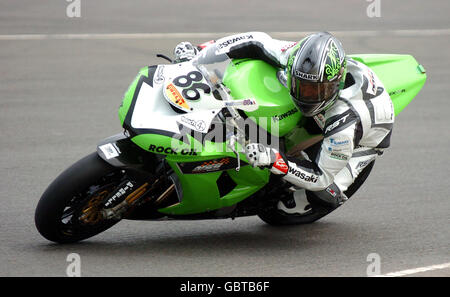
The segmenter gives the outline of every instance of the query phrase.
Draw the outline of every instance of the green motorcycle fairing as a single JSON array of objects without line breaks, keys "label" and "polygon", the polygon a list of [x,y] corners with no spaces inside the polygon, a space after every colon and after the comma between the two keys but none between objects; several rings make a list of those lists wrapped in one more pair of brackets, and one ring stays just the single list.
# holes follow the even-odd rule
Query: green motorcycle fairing
[{"label": "green motorcycle fairing", "polygon": [[231,94],[233,98],[256,98],[259,107],[256,111],[250,112],[245,112],[247,116],[254,120],[258,125],[263,118],[267,123],[267,131],[275,135],[281,137],[291,132],[300,120],[302,116],[294,104],[290,97],[289,90],[279,81],[277,72],[283,70],[275,68],[269,64],[260,60],[243,59],[239,60],[234,60],[233,67],[229,67],[223,79],[224,84],[231,90]]},{"label": "green motorcycle fairing", "polygon": [[[194,138],[189,135],[190,145],[179,141],[178,145],[174,145],[173,139],[167,136],[155,134],[144,134],[133,137],[132,141],[143,148],[148,148],[155,144],[163,148],[171,148],[167,150],[156,151],[150,149],[149,151],[166,155],[166,160],[168,164],[178,177],[182,190],[182,198],[179,203],[157,210],[163,214],[180,215],[200,213],[234,205],[258,191],[268,182],[270,172],[266,169],[253,168],[245,163],[245,154],[241,153],[241,167],[239,171],[234,170],[237,166],[235,154],[226,150],[226,143],[221,143],[223,152],[216,152],[217,144],[209,141],[205,142],[201,149],[198,149],[200,143]],[[222,180],[226,181],[227,185],[223,184]]]},{"label": "green motorcycle fairing", "polygon": [[427,78],[425,68],[417,62],[413,56],[409,55],[385,54],[361,54],[359,55],[349,55],[349,57],[366,65],[373,70],[378,77],[383,83],[393,102],[394,106],[395,115],[397,115],[412,101],[422,88]]},{"label": "green motorcycle fairing", "polygon": [[[131,133],[131,140],[144,150],[165,155],[167,163],[174,171],[179,179],[182,190],[180,202],[171,206],[159,209],[162,214],[181,215],[201,213],[234,205],[260,190],[268,182],[270,173],[267,169],[253,168],[246,163],[245,155],[240,153],[242,165],[238,172],[235,168],[237,164],[235,154],[226,148],[228,142],[216,143],[205,141],[203,145],[189,135],[189,142],[174,141],[172,133],[148,130],[143,133]],[[259,106],[258,110],[244,113],[258,124],[264,117],[268,125],[267,130],[283,139],[288,149],[295,144],[314,136],[307,133],[305,129],[298,126],[302,116],[293,104],[288,91],[279,81],[277,74],[280,70],[260,60],[243,59],[234,61],[233,67],[228,67],[222,81],[230,90],[234,99],[251,98],[256,100]],[[425,83],[426,77],[423,67],[410,55],[351,55],[350,57],[367,65],[374,71],[384,84],[393,101],[396,115],[415,97]],[[126,92],[119,113],[119,119],[126,130],[133,130],[125,120],[133,111],[131,107],[139,89],[139,83],[142,78],[152,81],[155,74],[155,68],[145,66],[139,73]],[[273,123],[277,123],[278,130],[272,131]],[[218,169],[210,171],[201,169],[210,167]],[[238,151],[242,150],[237,143]],[[215,149],[218,144],[221,150]],[[157,100],[155,97],[148,100]]]},{"label": "green motorcycle fairing", "polygon": [[[161,213],[173,215],[180,215],[200,213],[234,205],[258,191],[268,182],[270,172],[266,169],[253,168],[245,162],[245,154],[240,153],[241,165],[239,172],[235,170],[237,164],[235,154],[227,146],[227,142],[219,143],[205,141],[203,145],[190,135],[186,135],[188,143],[182,141],[174,140],[174,134],[166,131],[140,131],[131,127],[129,119],[134,111],[133,108],[143,80],[152,85],[155,67],[146,67],[141,69],[139,73],[126,92],[121,106],[119,110],[119,118],[124,128],[130,132],[132,141],[144,150],[154,153],[165,155],[167,163],[173,170],[178,177],[182,190],[180,202],[169,207],[158,209]],[[183,172],[183,164],[194,164],[195,168],[190,168],[192,173]],[[157,97],[147,99],[152,100],[160,100],[162,104],[168,104],[165,100]],[[241,147],[236,143],[236,149],[241,152]],[[232,187],[223,184],[225,183],[232,184]],[[157,84],[152,87],[158,88]],[[195,172],[196,168],[200,169]]]}]

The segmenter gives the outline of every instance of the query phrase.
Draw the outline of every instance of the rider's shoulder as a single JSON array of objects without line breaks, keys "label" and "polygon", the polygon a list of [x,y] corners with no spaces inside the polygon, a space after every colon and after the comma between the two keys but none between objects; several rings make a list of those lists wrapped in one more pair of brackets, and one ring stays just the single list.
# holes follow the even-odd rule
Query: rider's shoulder
[{"label": "rider's shoulder", "polygon": [[340,97],[335,102],[330,108],[328,108],[324,114],[325,119],[336,117],[336,115],[339,115],[344,113],[349,109],[349,105],[348,104],[344,98]]},{"label": "rider's shoulder", "polygon": [[340,96],[345,99],[352,101],[362,99],[364,94],[380,86],[381,88],[382,83],[371,68],[364,64],[358,61],[351,59],[347,59],[347,73],[346,86],[341,92]]},{"label": "rider's shoulder", "polygon": [[348,64],[347,65],[348,71],[352,76],[358,78],[356,79],[360,79],[362,83],[366,80],[372,81],[378,83],[376,84],[381,84],[381,82],[374,71],[370,68],[370,67],[363,63],[350,58],[347,60]]}]

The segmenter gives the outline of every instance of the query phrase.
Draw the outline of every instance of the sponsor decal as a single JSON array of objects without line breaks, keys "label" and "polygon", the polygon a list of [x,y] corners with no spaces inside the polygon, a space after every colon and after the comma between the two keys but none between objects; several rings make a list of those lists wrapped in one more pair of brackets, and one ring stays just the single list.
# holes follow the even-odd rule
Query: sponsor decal
[{"label": "sponsor decal", "polygon": [[101,146],[99,146],[99,148],[103,153],[106,159],[110,159],[119,156],[120,152],[117,147],[112,144],[113,143],[109,143]]},{"label": "sponsor decal", "polygon": [[201,132],[201,131],[205,131],[206,127],[206,123],[202,120],[197,120],[190,119],[184,116],[182,116],[181,119],[182,122],[187,124],[191,126],[196,128],[197,130]]},{"label": "sponsor decal", "polygon": [[372,71],[368,70],[368,79],[369,83],[367,91],[367,93],[369,93],[373,95],[376,95],[377,87],[375,83],[375,81],[374,76]]},{"label": "sponsor decal", "polygon": [[220,169],[223,165],[229,164],[231,162],[229,158],[224,158],[220,160],[217,160],[207,161],[200,165],[199,165],[192,170],[192,173],[207,172],[215,171]]},{"label": "sponsor decal", "polygon": [[337,140],[334,138],[330,138],[329,140],[331,145],[336,146],[340,146],[349,144],[351,142],[348,140],[342,140],[344,141]]},{"label": "sponsor decal", "polygon": [[280,115],[276,115],[271,118],[275,121],[279,121],[284,119],[298,112],[299,111],[295,108],[292,109]]},{"label": "sponsor decal", "polygon": [[177,105],[186,109],[189,109],[189,106],[173,84],[168,84],[166,88],[167,92],[166,92],[171,102]]},{"label": "sponsor decal", "polygon": [[343,151],[348,150],[348,149],[350,145],[350,140],[341,138],[329,138],[328,141],[329,144],[328,149],[329,152],[333,152],[336,154],[331,153],[331,157],[342,160],[346,160],[349,158],[344,158],[344,155],[337,153]]},{"label": "sponsor decal", "polygon": [[243,105],[255,105],[256,103],[256,101],[254,100],[249,99],[245,99],[243,102]]},{"label": "sponsor decal", "polygon": [[162,65],[158,66],[154,80],[154,83],[159,84],[163,83],[165,79],[163,75],[164,66],[160,66]]},{"label": "sponsor decal", "polygon": [[226,101],[225,103],[225,106],[229,107],[242,105],[245,106],[255,105],[256,103],[256,101],[252,99],[245,99],[243,100]]},{"label": "sponsor decal", "polygon": [[336,193],[334,190],[328,187],[326,188],[326,192],[328,192],[331,196],[336,197],[337,194]]},{"label": "sponsor decal", "polygon": [[363,161],[360,161],[357,165],[355,169],[358,170],[365,168],[368,164],[374,160],[374,158],[371,159]]},{"label": "sponsor decal", "polygon": [[181,155],[197,155],[197,151],[194,149],[189,149],[185,148],[180,150],[179,148],[175,148],[159,146],[151,144],[148,150],[152,152],[159,153],[169,154],[176,155],[180,154]]},{"label": "sponsor decal", "polygon": [[295,76],[300,77],[298,78],[309,80],[314,80],[312,81],[318,80],[318,75],[305,73],[303,72],[301,72],[297,70],[295,72]]},{"label": "sponsor decal", "polygon": [[312,174],[310,175],[304,173],[291,167],[288,171],[289,173],[305,181],[306,182],[317,183],[318,177]]},{"label": "sponsor decal", "polygon": [[344,124],[350,114],[347,114],[347,115],[336,121],[330,125],[325,129],[324,134],[326,134],[337,127],[341,124]]},{"label": "sponsor decal", "polygon": [[225,41],[218,44],[218,48],[221,49],[225,48],[239,41],[244,40],[253,39],[253,36],[251,35],[241,35]]},{"label": "sponsor decal", "polygon": [[276,160],[272,167],[276,168],[276,169],[285,174],[287,173],[289,168],[288,166],[280,154],[281,153],[276,153]]},{"label": "sponsor decal", "polygon": [[[178,163],[179,168],[183,174],[196,174],[209,173],[213,172],[226,170],[234,168],[238,165],[236,158],[225,157],[225,158],[211,160],[196,162],[192,162]],[[241,166],[244,166],[248,165],[246,162],[241,161]]]},{"label": "sponsor decal", "polygon": [[401,90],[397,90],[389,93],[390,96],[397,95],[401,94],[406,92],[406,89],[399,89]]},{"label": "sponsor decal", "polygon": [[332,151],[330,155],[332,159],[333,158],[339,160],[347,160],[350,158],[347,155],[337,152]]},{"label": "sponsor decal", "polygon": [[281,52],[284,52],[298,44],[298,42],[294,42],[294,43],[289,44],[281,48]]},{"label": "sponsor decal", "polygon": [[110,198],[108,200],[105,204],[105,207],[108,207],[112,205],[116,200],[117,199],[126,194],[128,194],[126,193],[134,187],[134,186],[132,182],[128,182],[123,186]]}]

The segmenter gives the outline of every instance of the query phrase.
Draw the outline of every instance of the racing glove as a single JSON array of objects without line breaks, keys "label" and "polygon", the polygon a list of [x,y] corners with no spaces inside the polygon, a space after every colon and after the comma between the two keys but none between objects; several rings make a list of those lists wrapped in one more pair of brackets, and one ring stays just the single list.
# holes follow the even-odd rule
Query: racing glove
[{"label": "racing glove", "polygon": [[275,149],[266,147],[261,144],[256,143],[252,143],[247,145],[245,151],[247,159],[250,165],[256,167],[269,168],[272,173],[280,175],[284,175],[287,174],[289,168],[287,163],[281,153]]},{"label": "racing glove", "polygon": [[174,51],[175,63],[179,63],[191,60],[192,59],[196,56],[198,52],[197,48],[193,46],[190,42],[181,42],[175,47]]}]

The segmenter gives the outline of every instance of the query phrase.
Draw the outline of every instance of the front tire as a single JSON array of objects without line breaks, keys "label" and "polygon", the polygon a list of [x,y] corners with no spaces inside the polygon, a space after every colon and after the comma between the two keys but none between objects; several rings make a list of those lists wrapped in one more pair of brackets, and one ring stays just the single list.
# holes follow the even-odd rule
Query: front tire
[{"label": "front tire", "polygon": [[60,174],[49,186],[43,194],[38,203],[35,213],[35,224],[37,229],[42,236],[51,241],[59,243],[70,243],[79,241],[93,236],[106,230],[118,222],[118,220],[104,220],[95,207],[101,203],[103,198],[117,186],[123,176],[123,172],[119,169],[112,166],[101,159],[96,153],[92,153],[77,162]]}]

